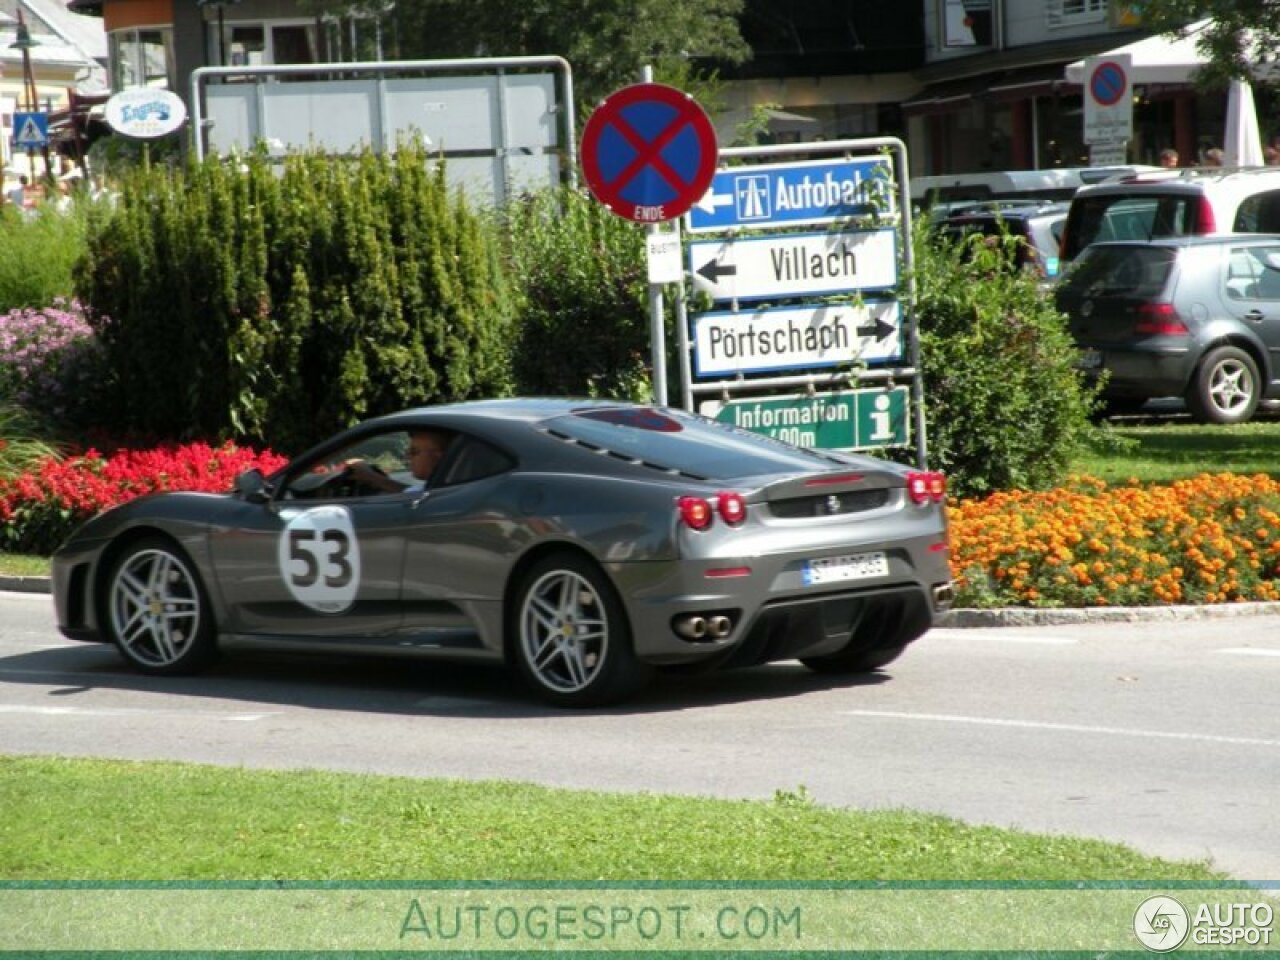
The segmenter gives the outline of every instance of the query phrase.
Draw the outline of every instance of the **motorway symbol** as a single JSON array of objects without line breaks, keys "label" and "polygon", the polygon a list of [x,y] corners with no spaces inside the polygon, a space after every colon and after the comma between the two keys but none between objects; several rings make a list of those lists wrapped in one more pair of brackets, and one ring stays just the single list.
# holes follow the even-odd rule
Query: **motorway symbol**
[{"label": "motorway symbol", "polygon": [[909,389],[905,386],[793,395],[778,395],[730,400],[726,402],[708,401],[700,404],[699,412],[722,422],[801,446],[824,449],[855,450],[905,446],[909,443]]},{"label": "motorway symbol", "polygon": [[754,311],[712,312],[697,315],[694,330],[694,359],[696,376],[704,377],[773,371],[839,366],[859,360],[871,364],[899,361],[903,354],[900,305],[894,299],[853,304],[768,308]]},{"label": "motorway symbol", "polygon": [[688,228],[692,233],[752,226],[790,226],[825,223],[874,213],[891,214],[896,209],[890,161],[883,157],[862,157],[854,159],[812,161],[731,168],[716,172],[710,188],[688,212]]},{"label": "motorway symbol", "polygon": [[36,148],[48,145],[48,115],[43,112],[18,112],[14,114],[13,129],[13,142],[16,147],[23,148]]},{"label": "motorway symbol", "polygon": [[757,236],[739,239],[699,241],[689,243],[690,268],[695,289],[708,293],[716,300],[744,300],[826,295],[871,290],[889,290],[898,284],[897,232],[892,228],[870,230]]},{"label": "motorway symbol", "polygon": [[705,112],[687,93],[662,84],[644,83],[624,88],[607,98],[591,115],[584,129],[581,152],[584,175],[592,194],[618,216],[649,224],[678,218],[703,196],[714,175],[719,153],[713,127]]}]

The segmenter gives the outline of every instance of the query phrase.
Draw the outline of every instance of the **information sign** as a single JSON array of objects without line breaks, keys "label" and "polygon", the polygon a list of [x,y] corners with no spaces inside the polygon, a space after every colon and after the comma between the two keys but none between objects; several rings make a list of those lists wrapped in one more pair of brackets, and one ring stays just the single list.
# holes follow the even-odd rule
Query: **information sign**
[{"label": "information sign", "polygon": [[778,395],[749,399],[736,399],[726,402],[710,401],[700,404],[700,412],[722,422],[801,446],[837,450],[859,450],[903,446],[909,443],[909,389],[905,385],[891,388],[872,388],[805,395]]},{"label": "information sign", "polygon": [[13,116],[13,143],[15,147],[24,149],[45,147],[49,144],[48,129],[48,114],[43,112],[15,112]]},{"label": "information sign", "polygon": [[583,131],[581,153],[584,176],[593,195],[617,215],[637,222],[652,223],[677,219],[708,191],[718,160],[718,149],[711,120],[692,97],[680,90],[662,84],[644,83],[626,87],[610,96],[591,115]]}]

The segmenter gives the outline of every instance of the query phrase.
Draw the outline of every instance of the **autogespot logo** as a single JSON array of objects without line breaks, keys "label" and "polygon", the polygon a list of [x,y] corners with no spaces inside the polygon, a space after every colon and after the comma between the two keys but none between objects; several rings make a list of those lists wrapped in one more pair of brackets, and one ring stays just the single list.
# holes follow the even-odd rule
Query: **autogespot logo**
[{"label": "autogespot logo", "polygon": [[1168,896],[1161,895],[1148,898],[1139,905],[1134,916],[1134,930],[1139,941],[1150,951],[1163,953],[1171,951],[1182,945],[1189,933],[1190,921],[1188,912],[1178,900]]}]

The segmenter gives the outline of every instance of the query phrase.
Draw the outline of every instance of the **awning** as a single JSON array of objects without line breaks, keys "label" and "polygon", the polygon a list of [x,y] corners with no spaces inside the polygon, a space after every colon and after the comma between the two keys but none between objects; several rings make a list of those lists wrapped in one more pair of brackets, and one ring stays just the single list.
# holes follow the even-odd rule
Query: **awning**
[{"label": "awning", "polygon": [[[1131,61],[1130,80],[1136,84],[1192,84],[1194,72],[1206,62],[1197,49],[1198,36],[1211,21],[1202,20],[1185,28],[1179,37],[1174,38],[1164,35],[1151,36],[1096,55],[1103,56],[1128,55]],[[1066,65],[1064,79],[1071,84],[1084,85],[1084,59]]]},{"label": "awning", "polygon": [[970,77],[964,79],[944,81],[926,86],[920,93],[904,102],[901,108],[906,115],[925,115],[945,112],[954,108],[957,103],[972,99],[985,93],[988,89],[989,77]]},{"label": "awning", "polygon": [[1063,76],[1065,62],[1060,61],[1050,64],[1042,64],[1017,70],[1011,70],[993,82],[988,91],[989,99],[1002,102],[1025,99],[1031,97],[1052,95],[1068,86]]}]

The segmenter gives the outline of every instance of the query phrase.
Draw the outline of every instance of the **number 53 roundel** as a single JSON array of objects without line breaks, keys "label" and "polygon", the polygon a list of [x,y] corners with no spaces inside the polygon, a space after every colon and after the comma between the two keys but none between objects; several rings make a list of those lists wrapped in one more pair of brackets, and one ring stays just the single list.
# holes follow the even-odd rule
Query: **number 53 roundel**
[{"label": "number 53 roundel", "polygon": [[325,505],[285,515],[287,522],[280,536],[277,556],[282,576],[291,594],[303,605],[322,613],[340,613],[350,608],[356,598],[360,581],[360,553],[349,511],[341,505]]}]

